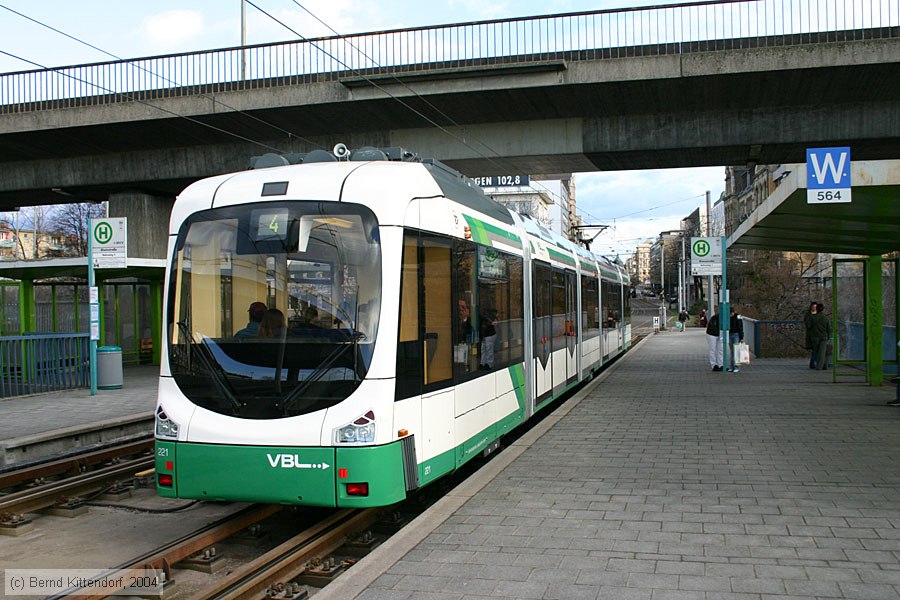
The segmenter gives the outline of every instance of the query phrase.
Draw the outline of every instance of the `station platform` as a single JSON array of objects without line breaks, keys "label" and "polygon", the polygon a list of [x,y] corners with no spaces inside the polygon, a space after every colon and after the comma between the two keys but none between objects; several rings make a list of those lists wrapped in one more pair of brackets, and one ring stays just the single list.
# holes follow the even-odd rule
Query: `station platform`
[{"label": "station platform", "polygon": [[89,389],[77,389],[18,397],[0,399],[0,467],[31,462],[52,454],[57,454],[93,444],[152,432],[153,414],[156,405],[159,374],[159,366],[127,366],[123,371],[123,388],[113,390],[97,390],[96,396],[91,396]]},{"label": "station platform", "polygon": [[804,359],[762,359],[736,373],[710,371],[704,330],[690,327],[685,333],[665,332],[646,338],[607,371],[495,457],[480,470],[317,595],[317,600],[356,598],[362,600],[513,598],[524,599],[752,600],[798,598],[899,599],[900,595],[900,409],[885,405],[896,394],[892,386],[872,388],[860,383],[832,383],[831,371],[811,371]]}]

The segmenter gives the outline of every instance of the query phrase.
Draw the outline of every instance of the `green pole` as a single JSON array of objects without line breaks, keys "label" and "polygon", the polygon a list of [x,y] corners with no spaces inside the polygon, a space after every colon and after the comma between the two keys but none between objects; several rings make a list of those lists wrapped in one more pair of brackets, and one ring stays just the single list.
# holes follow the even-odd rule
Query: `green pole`
[{"label": "green pole", "polygon": [[20,280],[19,300],[20,320],[20,334],[23,334],[27,331],[35,331],[36,327],[34,282],[31,280]]},{"label": "green pole", "polygon": [[50,288],[51,290],[51,312],[52,330],[54,333],[58,331],[57,310],[56,301],[56,284],[51,284]]},{"label": "green pole", "polygon": [[162,338],[162,281],[151,281],[150,297],[151,319],[151,335],[153,342],[153,365],[159,365],[161,360]]},{"label": "green pole", "polygon": [[729,364],[730,348],[730,296],[727,284],[727,262],[726,239],[723,235],[720,239],[722,254],[722,302],[720,303],[719,322],[723,338],[723,370],[727,369]]},{"label": "green pole", "polygon": [[[35,308],[35,301],[34,284],[33,280],[21,280],[19,286],[20,335],[24,335],[28,331],[35,331],[36,327]],[[26,381],[30,379],[30,375],[34,366],[33,362],[35,358],[33,351],[31,353],[26,349],[34,347],[24,343],[21,346],[21,364],[25,367],[24,378]]]},{"label": "green pole", "polygon": [[883,379],[883,286],[882,269],[882,256],[869,256],[865,261],[865,296],[866,315],[865,324],[867,375],[868,382],[872,386],[881,386]]}]

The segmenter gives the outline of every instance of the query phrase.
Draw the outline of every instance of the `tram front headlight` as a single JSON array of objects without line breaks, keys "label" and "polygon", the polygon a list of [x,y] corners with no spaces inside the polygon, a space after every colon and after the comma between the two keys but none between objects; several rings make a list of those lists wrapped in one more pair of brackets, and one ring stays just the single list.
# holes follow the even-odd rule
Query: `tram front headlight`
[{"label": "tram front headlight", "polygon": [[161,406],[156,410],[156,425],[155,430],[157,438],[173,439],[177,439],[178,435],[179,425],[174,421],[170,420]]},{"label": "tram front headlight", "polygon": [[340,444],[353,444],[374,442],[375,438],[375,419],[374,412],[370,410],[363,415],[356,419],[352,422],[333,430],[335,443]]}]

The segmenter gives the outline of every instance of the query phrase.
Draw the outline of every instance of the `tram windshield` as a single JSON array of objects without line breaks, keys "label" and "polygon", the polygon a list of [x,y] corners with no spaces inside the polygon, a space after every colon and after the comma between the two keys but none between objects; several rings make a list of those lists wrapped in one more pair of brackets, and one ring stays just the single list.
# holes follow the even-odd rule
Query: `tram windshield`
[{"label": "tram windshield", "polygon": [[215,412],[250,419],[273,419],[303,414],[326,408],[344,399],[357,388],[370,366],[377,332],[381,293],[381,254],[376,217],[364,206],[330,202],[294,201],[232,206],[207,210],[191,216],[179,231],[171,267],[168,316],[169,362],[175,382],[193,403]]}]

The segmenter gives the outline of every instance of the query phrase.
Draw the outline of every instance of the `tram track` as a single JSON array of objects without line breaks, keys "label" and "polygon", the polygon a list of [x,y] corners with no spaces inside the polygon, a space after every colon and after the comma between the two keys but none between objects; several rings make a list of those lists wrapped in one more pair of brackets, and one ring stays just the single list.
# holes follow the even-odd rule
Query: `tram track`
[{"label": "tram track", "polygon": [[[200,599],[213,598],[228,599],[264,597],[269,591],[289,589],[297,584],[292,582],[321,557],[331,554],[345,543],[350,535],[368,529],[377,519],[382,509],[341,509],[335,511],[257,557],[237,567],[203,587],[180,596]],[[161,584],[173,579],[173,569],[177,570],[179,563],[282,511],[281,505],[252,505],[117,566],[95,578],[92,582],[122,580],[124,574],[135,573],[148,574]],[[87,600],[98,600],[118,591],[111,586],[101,584],[93,588],[71,588],[50,598],[64,598],[75,594]]]},{"label": "tram track", "polygon": [[56,481],[45,483],[0,496],[0,514],[19,514],[33,512],[53,506],[62,501],[103,491],[115,482],[133,478],[136,473],[153,467],[154,461],[153,457],[142,457],[129,460]]},{"label": "tram track", "polygon": [[[150,469],[154,466],[154,457],[148,454],[153,448],[154,440],[150,438],[104,448],[76,456],[49,461],[0,474],[0,490],[12,490],[0,496],[0,516],[23,514],[51,507],[62,501],[100,492],[119,481],[133,479],[136,473]],[[122,459],[133,455],[140,455],[134,458]],[[59,477],[51,481],[44,480]]]},{"label": "tram track", "polygon": [[253,597],[259,597],[268,591],[289,586],[292,580],[302,573],[312,559],[332,553],[344,543],[348,535],[370,527],[378,517],[380,509],[343,509],[295,536],[238,569],[221,581],[201,591],[194,598],[215,598],[225,600]]}]

